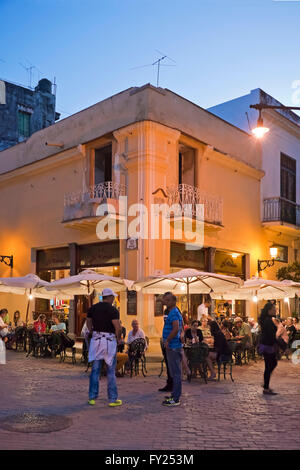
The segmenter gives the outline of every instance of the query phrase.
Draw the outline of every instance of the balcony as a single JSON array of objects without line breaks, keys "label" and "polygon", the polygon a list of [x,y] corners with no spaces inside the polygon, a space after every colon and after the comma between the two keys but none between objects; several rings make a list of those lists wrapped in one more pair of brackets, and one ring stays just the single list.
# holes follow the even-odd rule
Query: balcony
[{"label": "balcony", "polygon": [[300,228],[300,205],[282,198],[276,197],[278,198],[270,198],[264,199],[263,226],[270,228],[276,231],[283,232],[299,236]]},{"label": "balcony", "polygon": [[178,204],[180,207],[180,212],[174,216],[182,216],[183,213],[189,217],[194,218],[196,217],[196,210],[197,204],[204,204],[204,221],[207,227],[212,226],[222,227],[223,215],[223,199],[209,195],[202,191],[198,188],[187,184],[182,184],[177,186],[167,188],[168,205]]},{"label": "balcony", "polygon": [[116,182],[108,181],[91,187],[86,191],[78,191],[66,194],[64,197],[64,207],[63,222],[65,226],[77,228],[87,228],[91,226],[94,227],[100,218],[96,213],[99,204],[106,203],[114,206],[116,215],[120,213],[119,202],[119,196],[126,196],[126,186]]}]

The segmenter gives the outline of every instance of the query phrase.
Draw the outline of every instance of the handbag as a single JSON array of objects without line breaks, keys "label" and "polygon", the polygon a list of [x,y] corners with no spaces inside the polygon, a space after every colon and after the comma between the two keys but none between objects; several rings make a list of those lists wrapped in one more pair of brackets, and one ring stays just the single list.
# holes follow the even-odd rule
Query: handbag
[{"label": "handbag", "polygon": [[6,348],[4,343],[0,337],[0,364],[6,364]]}]

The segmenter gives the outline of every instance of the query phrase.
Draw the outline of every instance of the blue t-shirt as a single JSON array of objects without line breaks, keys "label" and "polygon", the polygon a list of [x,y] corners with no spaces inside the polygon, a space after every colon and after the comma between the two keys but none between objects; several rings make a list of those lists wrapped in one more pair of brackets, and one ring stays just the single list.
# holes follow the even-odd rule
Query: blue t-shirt
[{"label": "blue t-shirt", "polygon": [[163,340],[166,341],[173,328],[173,322],[178,320],[179,322],[179,330],[177,334],[169,343],[169,347],[172,348],[181,348],[182,344],[180,340],[180,336],[183,322],[182,317],[177,307],[174,307],[169,313],[165,321],[165,322],[163,330]]}]

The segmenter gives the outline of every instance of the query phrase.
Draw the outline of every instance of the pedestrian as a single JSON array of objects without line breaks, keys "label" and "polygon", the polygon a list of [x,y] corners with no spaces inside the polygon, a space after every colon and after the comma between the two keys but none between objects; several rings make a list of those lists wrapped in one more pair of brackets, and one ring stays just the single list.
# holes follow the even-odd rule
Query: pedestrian
[{"label": "pedestrian", "polygon": [[107,393],[109,402],[109,406],[113,407],[122,405],[122,400],[118,399],[118,395],[115,372],[117,357],[117,344],[121,342],[121,327],[119,317],[119,312],[113,305],[116,295],[111,289],[105,288],[102,292],[103,301],[95,304],[88,310],[87,317],[87,326],[90,332],[91,340],[89,350],[89,362],[93,362],[92,369],[90,376],[89,391],[89,405],[95,405],[95,401],[98,397],[99,391],[99,377],[101,373],[103,359],[106,363],[107,375]]},{"label": "pedestrian", "polygon": [[[166,365],[167,373],[167,381],[165,386],[161,388],[158,389],[159,392],[172,392],[173,388],[173,381],[172,376],[171,376],[167,358],[166,349],[164,343],[163,338],[161,338],[161,347],[164,360]],[[164,323],[168,317],[169,311],[170,310],[166,307],[164,311]],[[173,293],[169,292],[168,292],[163,295],[171,294]]]},{"label": "pedestrian", "polygon": [[170,374],[173,380],[173,388],[171,396],[166,398],[162,403],[165,406],[171,407],[180,405],[180,399],[182,387],[182,380],[181,376],[182,372],[182,348],[181,335],[183,327],[183,322],[182,317],[176,305],[176,296],[169,292],[163,296],[163,301],[168,309],[168,315],[165,321],[163,331],[163,340],[167,358]]},{"label": "pedestrian", "polygon": [[270,395],[275,395],[278,394],[269,388],[270,378],[272,373],[277,365],[277,344],[276,337],[277,327],[274,322],[272,318],[276,316],[276,308],[275,303],[267,302],[261,312],[259,319],[259,323],[261,328],[261,340],[259,346],[259,353],[263,355],[265,363],[263,393]]}]

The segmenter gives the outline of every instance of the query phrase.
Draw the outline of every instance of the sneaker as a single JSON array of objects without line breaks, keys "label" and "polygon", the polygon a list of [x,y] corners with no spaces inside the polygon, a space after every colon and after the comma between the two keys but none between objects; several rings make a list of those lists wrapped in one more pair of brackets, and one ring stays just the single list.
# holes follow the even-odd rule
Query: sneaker
[{"label": "sneaker", "polygon": [[109,403],[109,406],[112,407],[121,406],[122,404],[122,400],[119,399],[114,402]]},{"label": "sneaker", "polygon": [[173,398],[170,394],[170,396],[165,396],[165,400],[171,400]]},{"label": "sneaker", "polygon": [[263,392],[263,394],[272,395],[276,395],[278,394],[271,389],[264,389]]},{"label": "sneaker", "polygon": [[180,401],[178,400],[176,400],[173,398],[169,399],[167,399],[162,402],[162,405],[171,407],[175,406],[179,406],[180,405]]},{"label": "sneaker", "polygon": [[95,405],[95,403],[96,403],[94,399],[90,399],[89,401],[88,399],[88,404],[91,405]]},{"label": "sneaker", "polygon": [[167,385],[164,387],[157,390],[160,392],[172,392],[172,388]]}]

